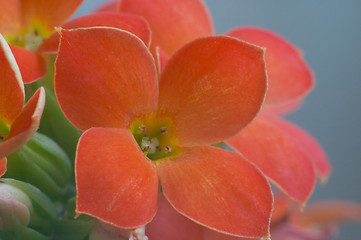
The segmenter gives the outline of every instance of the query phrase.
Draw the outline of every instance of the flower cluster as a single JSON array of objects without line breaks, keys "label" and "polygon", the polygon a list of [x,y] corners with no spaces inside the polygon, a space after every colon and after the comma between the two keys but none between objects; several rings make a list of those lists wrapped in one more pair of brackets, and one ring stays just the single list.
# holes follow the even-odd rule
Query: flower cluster
[{"label": "flower cluster", "polygon": [[[0,203],[0,239],[149,239],[200,239],[243,239],[247,238],[272,239],[325,239],[333,233],[334,225],[341,219],[361,220],[360,205],[348,203],[339,203],[300,214],[299,207],[304,207],[315,186],[317,174],[325,182],[331,171],[331,167],[320,145],[312,136],[299,127],[283,119],[283,115],[296,109],[313,86],[314,80],[310,69],[297,48],[275,33],[257,27],[239,27],[221,35],[216,35],[208,10],[202,0],[126,0],[109,2],[93,13],[66,21],[83,1],[36,0],[12,1],[0,1],[0,105]],[[26,100],[25,91],[32,97]],[[315,223],[317,230],[310,230]]]}]

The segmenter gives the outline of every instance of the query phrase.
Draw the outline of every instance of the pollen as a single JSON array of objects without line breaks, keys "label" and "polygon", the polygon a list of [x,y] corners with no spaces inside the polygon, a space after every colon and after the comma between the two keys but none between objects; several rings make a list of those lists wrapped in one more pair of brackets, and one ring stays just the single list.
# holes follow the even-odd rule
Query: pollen
[{"label": "pollen", "polygon": [[29,33],[24,35],[24,38],[25,42],[24,47],[29,50],[34,51],[38,48],[43,41],[43,39],[40,35],[39,37],[38,31],[35,30],[33,33]]}]

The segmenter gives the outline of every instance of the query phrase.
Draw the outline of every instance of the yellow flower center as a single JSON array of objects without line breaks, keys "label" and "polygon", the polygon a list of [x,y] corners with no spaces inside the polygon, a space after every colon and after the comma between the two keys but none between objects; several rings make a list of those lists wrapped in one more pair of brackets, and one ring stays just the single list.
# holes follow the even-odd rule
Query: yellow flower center
[{"label": "yellow flower center", "polygon": [[143,152],[148,158],[154,161],[178,155],[181,152],[176,139],[172,134],[171,123],[170,119],[159,119],[152,115],[142,119],[137,119],[132,123],[131,127],[131,131],[136,141]]},{"label": "yellow flower center", "polygon": [[40,46],[44,39],[45,39],[51,35],[51,31],[47,30],[40,22],[41,21],[34,20],[30,26],[26,27],[19,31],[13,34],[7,34],[5,37],[8,43],[18,46],[23,47],[29,50],[34,51]]}]

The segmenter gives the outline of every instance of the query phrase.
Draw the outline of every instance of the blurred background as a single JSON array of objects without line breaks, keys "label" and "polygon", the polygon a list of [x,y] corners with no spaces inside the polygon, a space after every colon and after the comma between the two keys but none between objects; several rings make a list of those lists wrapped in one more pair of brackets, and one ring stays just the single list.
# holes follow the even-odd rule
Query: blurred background
[{"label": "blurred background", "polygon": [[[318,184],[310,201],[335,198],[361,202],[361,0],[355,0],[342,1],[336,0],[306,0],[300,1],[278,0],[229,0],[225,1],[213,0],[206,0],[209,9],[218,35],[238,26],[257,26],[269,29],[283,36],[302,50],[308,63],[313,70],[316,80],[316,86],[298,111],[286,117],[301,126],[312,134],[323,146],[333,166],[333,172],[326,185]],[[361,239],[361,227],[359,223],[352,223],[343,226],[336,239]],[[77,15],[87,14],[106,1],[102,0],[85,0]]]}]

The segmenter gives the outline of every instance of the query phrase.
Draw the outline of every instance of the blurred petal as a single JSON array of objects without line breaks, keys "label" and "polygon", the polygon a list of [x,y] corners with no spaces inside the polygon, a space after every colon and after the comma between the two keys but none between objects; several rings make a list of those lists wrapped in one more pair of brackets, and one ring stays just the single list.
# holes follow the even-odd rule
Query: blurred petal
[{"label": "blurred petal", "polygon": [[306,95],[312,88],[314,83],[312,72],[300,54],[298,49],[281,37],[272,32],[260,28],[250,27],[246,27],[242,28],[237,28],[226,34],[266,48],[266,52],[265,56],[269,83],[265,105],[269,106],[282,104],[299,99]]},{"label": "blurred petal", "polygon": [[302,204],[306,202],[310,196],[314,188],[316,181],[316,176],[313,164],[308,156],[299,144],[286,130],[282,128],[282,120],[272,116],[263,115],[258,117],[238,135],[226,141],[230,146],[238,151],[249,160],[256,164],[267,177],[288,195]]},{"label": "blurred petal", "polygon": [[334,228],[330,227],[323,229],[311,229],[301,228],[288,223],[284,223],[286,224],[281,224],[273,228],[271,232],[272,232],[272,239],[279,240],[330,240],[334,232]]},{"label": "blurred petal", "polygon": [[150,240],[162,240],[166,239],[179,240],[198,240],[202,239],[202,231],[203,227],[192,221],[187,218],[176,211],[174,209],[165,198],[162,194],[160,197],[158,203],[158,209],[157,213],[154,218],[146,227],[146,233]]},{"label": "blurred petal", "polygon": [[285,219],[288,215],[292,207],[292,206],[291,202],[287,196],[278,193],[274,195],[274,207],[272,215],[272,224],[276,224],[281,221]]},{"label": "blurred petal", "polygon": [[86,29],[62,30],[61,42],[56,63],[55,90],[60,105],[66,117],[77,127],[83,130],[93,127],[121,127],[128,128],[135,115],[150,113],[155,109],[157,104],[158,90],[157,72],[153,58],[144,43],[133,34],[115,28],[84,28]]},{"label": "blurred petal", "polygon": [[44,59],[38,54],[32,51],[28,50],[24,48],[13,45],[11,45],[11,49],[13,53],[20,70],[22,77],[24,83],[31,83],[45,76],[46,72],[46,63]]},{"label": "blurred petal", "polygon": [[89,240],[130,240],[128,239],[135,240],[148,240],[145,235],[145,228],[144,226],[136,229],[128,229],[118,228],[113,226],[109,224],[103,223],[101,221],[97,221],[93,226],[89,234]]},{"label": "blurred petal", "polygon": [[4,158],[0,158],[0,177],[5,173],[7,168],[6,169],[6,164],[7,160],[6,157],[2,157]]},{"label": "blurred petal", "polygon": [[22,5],[24,20],[26,25],[30,25],[34,20],[40,21],[48,30],[53,31],[54,27],[62,25],[68,18],[70,18],[80,5],[82,4],[83,0],[50,0],[52,1],[46,0],[22,0]]},{"label": "blurred petal", "polygon": [[267,106],[263,108],[262,107],[262,112],[270,114],[284,115],[289,114],[295,111],[296,111],[302,106],[303,102],[304,101],[299,100],[298,101],[290,102],[283,105],[268,107]]},{"label": "blurred petal", "polygon": [[164,52],[160,47],[156,47],[155,51],[156,51],[157,60],[157,64],[158,70],[159,72],[163,71],[165,65],[169,58],[170,57],[166,54]]},{"label": "blurred petal", "polygon": [[[71,29],[89,27],[103,26],[110,27],[118,28],[132,33],[139,37],[148,47],[150,44],[150,39],[151,35],[149,27],[147,23],[141,18],[133,15],[122,13],[95,13],[83,16],[74,19],[67,23],[62,26],[63,29]],[[55,53],[58,51],[59,41],[59,33],[55,33],[44,41],[37,51],[43,53]]]},{"label": "blurred petal", "polygon": [[153,52],[155,47],[160,46],[168,55],[172,54],[175,50],[189,41],[198,37],[212,35],[214,34],[213,24],[212,23],[211,18],[205,5],[202,0],[151,0],[122,0],[120,4],[120,11],[130,13],[144,17],[150,25],[152,32],[152,50]]},{"label": "blurred petal", "polygon": [[309,158],[314,164],[317,172],[320,176],[322,181],[326,181],[330,174],[332,170],[331,164],[329,162],[325,152],[315,138],[303,129],[289,122],[285,121],[278,121],[278,126],[286,131],[298,144],[298,146],[302,148]]},{"label": "blurred petal", "polygon": [[256,237],[269,237],[269,224],[272,208],[273,199],[270,187],[267,181],[260,171],[239,155],[233,152],[213,147],[205,147],[184,148],[182,155],[177,157],[156,162],[158,174],[164,195],[175,209],[192,220],[200,224],[216,230],[239,236]]},{"label": "blurred petal", "polygon": [[120,0],[111,0],[113,1],[108,1],[108,2],[100,6],[96,11],[97,12],[119,12],[119,8]]},{"label": "blurred petal", "polygon": [[0,158],[4,157],[14,152],[24,145],[35,133],[39,127],[40,121],[41,116],[44,108],[45,102],[45,91],[41,86],[29,100],[20,114],[15,120],[12,125],[9,134],[4,142],[0,142]]},{"label": "blurred petal", "polygon": [[233,236],[227,235],[223,233],[204,228],[203,231],[203,240],[263,240],[266,238],[246,238]]},{"label": "blurred petal", "polygon": [[1,5],[0,12],[0,33],[4,34],[7,33],[15,32],[21,28],[22,21],[21,12],[21,4],[19,0],[0,0],[0,7]]},{"label": "blurred petal", "polygon": [[291,216],[291,220],[294,224],[305,227],[317,227],[315,228],[323,227],[329,225],[337,225],[343,222],[348,221],[357,221],[361,222],[361,204],[338,200],[329,200],[325,201],[320,201],[316,203],[313,203],[306,207],[303,212],[296,212]]},{"label": "blurred petal", "polygon": [[9,46],[1,34],[0,35],[0,87],[0,120],[9,127],[21,111],[23,107],[25,97],[24,94],[24,87],[20,71],[13,54]]},{"label": "blurred petal", "polygon": [[158,180],[155,165],[148,159],[145,156],[129,131],[121,129],[92,128],[83,134],[79,141],[77,151],[75,167],[76,177],[77,199],[76,214],[86,214],[97,218],[100,220],[118,227],[127,228],[134,228],[142,226],[151,221],[156,212],[157,207],[158,185]]},{"label": "blurred petal", "polygon": [[165,66],[160,78],[159,109],[158,115],[172,118],[175,134],[182,146],[191,146],[219,142],[236,134],[250,122],[258,112],[263,101],[267,85],[266,73],[264,59],[264,51],[260,48],[226,36],[217,36],[198,39],[184,46],[171,57]]}]

